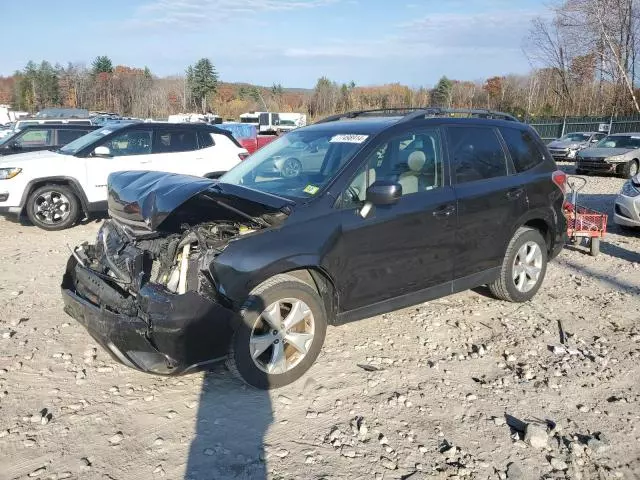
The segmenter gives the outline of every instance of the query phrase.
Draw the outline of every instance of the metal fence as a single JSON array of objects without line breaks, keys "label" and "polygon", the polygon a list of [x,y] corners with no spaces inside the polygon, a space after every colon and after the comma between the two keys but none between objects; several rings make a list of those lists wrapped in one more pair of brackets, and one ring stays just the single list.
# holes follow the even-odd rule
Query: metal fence
[{"label": "metal fence", "polygon": [[545,142],[549,142],[561,137],[567,133],[599,131],[606,133],[623,133],[640,132],[640,116],[629,116],[623,117],[610,116],[606,117],[575,117],[536,119],[528,122],[539,134]]}]

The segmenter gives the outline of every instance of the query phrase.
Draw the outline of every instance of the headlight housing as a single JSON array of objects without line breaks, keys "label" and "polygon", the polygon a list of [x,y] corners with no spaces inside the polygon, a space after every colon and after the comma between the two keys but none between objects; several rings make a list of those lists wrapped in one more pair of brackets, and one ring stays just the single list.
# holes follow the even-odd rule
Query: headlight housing
[{"label": "headlight housing", "polygon": [[612,156],[607,158],[606,160],[608,161],[615,162],[620,162],[625,160],[624,157],[624,155],[615,155],[617,156]]},{"label": "headlight housing", "polygon": [[5,180],[13,178],[19,174],[22,170],[23,169],[19,168],[10,167],[8,168],[0,168],[0,180]]},{"label": "headlight housing", "polygon": [[628,181],[624,183],[624,184],[621,191],[621,194],[628,197],[635,197],[639,195],[640,195],[640,189],[639,189],[630,181]]}]

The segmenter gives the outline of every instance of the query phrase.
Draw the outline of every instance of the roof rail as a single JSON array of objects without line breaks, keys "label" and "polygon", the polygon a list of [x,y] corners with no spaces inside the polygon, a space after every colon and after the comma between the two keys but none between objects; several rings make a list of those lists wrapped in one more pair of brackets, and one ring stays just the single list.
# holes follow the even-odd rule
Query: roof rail
[{"label": "roof rail", "polygon": [[330,116],[320,120],[314,123],[324,123],[336,121],[343,119],[351,119],[364,116],[401,116],[403,117],[412,112],[416,112],[425,110],[425,107],[394,107],[390,108],[386,108],[365,110],[346,112]]},{"label": "roof rail", "polygon": [[485,109],[460,109],[433,107],[428,107],[407,115],[401,120],[404,122],[420,118],[426,118],[438,116],[448,116],[465,115],[469,117],[504,120],[509,121],[519,122],[518,118],[506,113]]},{"label": "roof rail", "polygon": [[326,123],[346,119],[352,119],[360,117],[373,116],[402,116],[402,122],[410,121],[421,118],[426,118],[438,116],[444,116],[467,115],[467,117],[472,117],[503,120],[519,122],[519,120],[510,114],[486,109],[458,109],[434,107],[399,107],[395,108],[389,108],[365,110],[348,112],[338,114],[327,117],[316,122],[317,123]]}]

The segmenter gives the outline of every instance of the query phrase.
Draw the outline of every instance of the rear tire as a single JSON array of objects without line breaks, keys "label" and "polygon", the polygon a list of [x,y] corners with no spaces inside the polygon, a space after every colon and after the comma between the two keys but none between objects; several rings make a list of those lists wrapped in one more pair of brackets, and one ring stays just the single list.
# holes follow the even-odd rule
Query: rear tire
[{"label": "rear tire", "polygon": [[515,233],[508,245],[500,271],[499,278],[489,285],[490,290],[498,299],[516,303],[526,302],[533,298],[539,289],[546,274],[547,262],[547,245],[539,231],[528,227],[520,227]]},{"label": "rear tire", "polygon": [[34,225],[42,229],[50,231],[62,230],[71,227],[78,219],[80,215],[80,202],[72,189],[64,185],[45,185],[34,190],[28,198],[26,205],[26,212],[29,219]]},{"label": "rear tire", "polygon": [[[291,383],[298,379],[312,366],[319,354],[326,334],[327,318],[323,304],[316,290],[307,284],[290,275],[280,274],[262,283],[251,292],[240,312],[242,319],[232,339],[227,365],[231,372],[251,386],[265,390],[280,387]],[[273,325],[275,318],[279,319],[282,328]],[[286,324],[296,318],[300,319],[290,327]],[[300,315],[293,315],[295,309],[301,311]]]}]

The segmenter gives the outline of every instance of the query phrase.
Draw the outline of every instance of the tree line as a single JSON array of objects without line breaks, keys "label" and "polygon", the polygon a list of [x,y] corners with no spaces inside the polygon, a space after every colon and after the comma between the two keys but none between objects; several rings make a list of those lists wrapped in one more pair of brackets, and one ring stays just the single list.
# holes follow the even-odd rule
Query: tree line
[{"label": "tree line", "polygon": [[432,106],[497,109],[525,118],[576,115],[619,115],[640,113],[636,66],[640,55],[640,0],[565,0],[551,8],[552,16],[534,19],[522,49],[533,65],[530,74],[498,76],[476,81],[455,80],[443,76],[433,88],[413,88],[399,83],[376,86],[358,86],[354,82],[338,83],[324,76],[318,79],[314,89],[294,89],[275,84],[270,87],[222,82],[212,61],[204,58],[187,68],[184,75],[161,77],[155,75],[146,67],[114,66],[107,56],[99,56],[88,66],[70,63],[66,66],[28,62],[25,68],[8,77],[0,77],[0,104],[11,104],[18,109],[33,112],[45,107],[60,106],[76,107],[99,111],[114,111],[128,117],[162,118],[174,113],[191,111],[214,112],[226,118],[237,118],[243,112],[261,110],[306,112],[312,119],[341,111],[378,108]]}]

